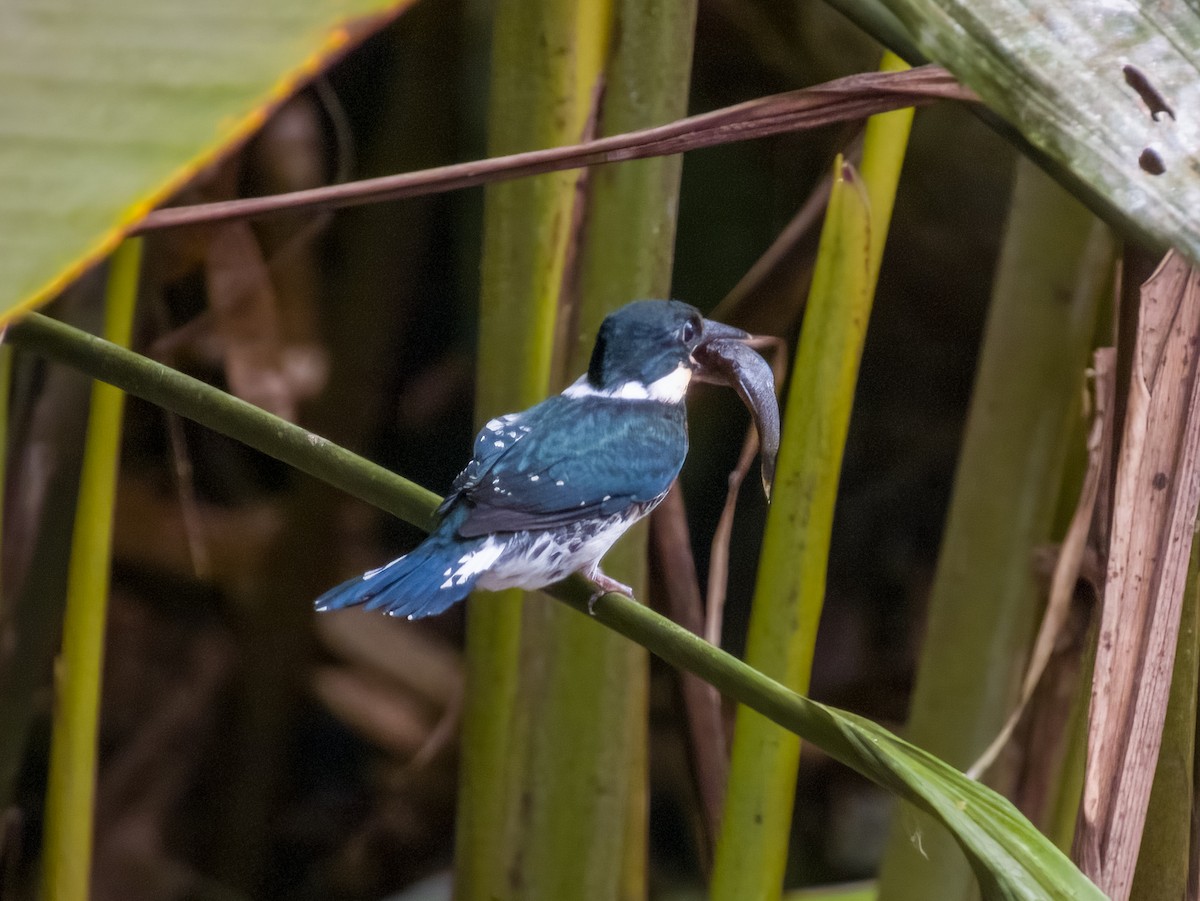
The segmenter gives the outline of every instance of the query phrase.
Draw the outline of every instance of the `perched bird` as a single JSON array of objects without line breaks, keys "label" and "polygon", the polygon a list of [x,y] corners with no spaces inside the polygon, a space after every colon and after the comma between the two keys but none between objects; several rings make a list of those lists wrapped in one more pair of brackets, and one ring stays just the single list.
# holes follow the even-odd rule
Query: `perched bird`
[{"label": "perched bird", "polygon": [[[681,469],[688,447],[685,395],[694,375],[725,382],[749,334],[704,318],[694,307],[678,301],[636,301],[607,316],[600,329],[587,373],[560,394],[519,413],[501,416],[488,422],[476,438],[473,457],[456,479],[439,509],[440,525],[411,553],[331,589],[315,602],[321,612],[358,605],[413,619],[438,614],[476,589],[541,588],[581,571],[604,591],[633,592],[600,572],[600,560],[623,533],[662,501]],[[705,350],[718,361],[715,374],[705,372]],[[746,348],[753,360],[767,368],[761,357]]]}]

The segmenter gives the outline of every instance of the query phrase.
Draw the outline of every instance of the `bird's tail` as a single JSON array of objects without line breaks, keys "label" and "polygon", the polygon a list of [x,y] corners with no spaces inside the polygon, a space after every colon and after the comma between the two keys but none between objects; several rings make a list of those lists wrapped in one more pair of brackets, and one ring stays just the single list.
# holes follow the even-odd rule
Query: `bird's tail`
[{"label": "bird's tail", "polygon": [[416,619],[440,613],[469,595],[479,577],[496,558],[502,548],[493,538],[461,539],[445,524],[411,552],[379,568],[347,581],[323,594],[314,604],[319,612],[361,605],[368,610],[379,610],[391,615]]}]

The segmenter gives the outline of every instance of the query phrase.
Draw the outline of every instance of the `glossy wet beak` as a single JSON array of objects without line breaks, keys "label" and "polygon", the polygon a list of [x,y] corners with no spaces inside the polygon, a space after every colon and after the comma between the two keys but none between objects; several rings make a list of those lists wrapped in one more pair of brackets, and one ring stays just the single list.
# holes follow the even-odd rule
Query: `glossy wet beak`
[{"label": "glossy wet beak", "polygon": [[704,320],[701,340],[691,354],[697,365],[696,377],[701,381],[726,385],[735,389],[751,412],[760,439],[762,480],[766,497],[770,497],[780,439],[780,416],[772,369],[765,359],[747,343],[753,336],[746,332],[718,322]]}]

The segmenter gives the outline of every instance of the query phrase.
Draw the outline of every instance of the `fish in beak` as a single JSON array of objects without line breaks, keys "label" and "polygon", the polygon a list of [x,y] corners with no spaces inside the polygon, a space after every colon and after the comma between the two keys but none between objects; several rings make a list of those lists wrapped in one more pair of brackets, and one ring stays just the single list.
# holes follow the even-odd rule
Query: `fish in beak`
[{"label": "fish in beak", "polygon": [[733,387],[750,411],[760,440],[761,471],[764,490],[769,501],[780,440],[780,414],[771,365],[748,343],[755,337],[744,331],[718,322],[704,319],[700,341],[692,351],[692,357],[697,365],[695,376],[701,381]]}]

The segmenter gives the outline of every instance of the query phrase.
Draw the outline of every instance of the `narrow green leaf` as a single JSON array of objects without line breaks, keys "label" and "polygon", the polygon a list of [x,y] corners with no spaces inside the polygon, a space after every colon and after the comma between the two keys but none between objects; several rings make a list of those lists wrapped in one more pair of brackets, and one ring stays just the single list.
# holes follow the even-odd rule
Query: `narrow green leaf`
[{"label": "narrow green leaf", "polygon": [[[782,441],[755,592],[746,651],[747,662],[799,692],[806,689],[823,598],[834,503],[865,327],[869,314],[870,235],[867,196],[856,172],[838,157],[785,415]],[[799,740],[753,711],[740,709],[735,727],[729,784],[715,858],[712,889],[714,901],[781,896],[800,749]]]},{"label": "narrow green leaf", "polygon": [[0,317],[42,303],[115,248],[125,229],[258,128],[268,113],[327,64],[404,9],[412,0],[257,0],[252,5],[232,0],[113,0],[103,3],[6,0],[0,10]]},{"label": "narrow green leaf", "polygon": [[[610,593],[595,601],[594,619],[642,645],[674,666],[695,673],[731,697],[818,746],[839,761],[927,811],[951,828],[978,874],[988,898],[1042,901],[1046,898],[1103,900],[1098,890],[1003,797],[867,720],[812,702],[631,599]],[[417,525],[428,527],[437,497],[406,480],[286,422],[160,364],[35,313],[10,328],[9,339],[16,346],[71,365],[145,399],[200,422],[293,465]],[[586,616],[593,587],[578,575],[553,587],[550,593]],[[429,499],[423,504],[412,501],[422,494]]]},{"label": "narrow green leaf", "polygon": [[[755,590],[746,655],[749,664],[797,691],[806,691],[823,600],[834,506],[860,361],[889,220],[912,119],[911,109],[871,117],[864,140],[863,179],[838,158],[788,399],[779,462]],[[750,710],[737,711],[729,787],[715,859],[712,894],[716,901],[781,896],[801,742]],[[905,65],[889,53],[884,68],[901,68]]]},{"label": "narrow green leaf", "polygon": [[[90,891],[97,742],[108,591],[113,512],[115,499],[124,395],[120,388],[98,381],[93,387],[68,576],[62,650],[56,671],[55,698],[47,795],[43,859],[44,897],[50,901],[87,901]],[[142,240],[133,239],[122,244],[112,259],[106,301],[105,337],[119,347],[129,344],[137,296]]]}]

